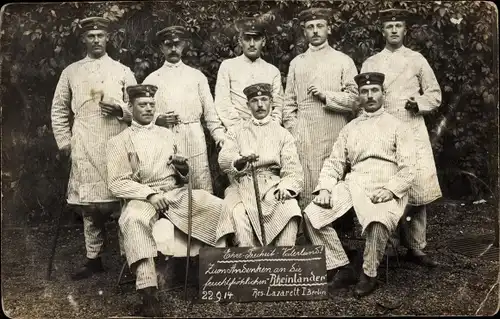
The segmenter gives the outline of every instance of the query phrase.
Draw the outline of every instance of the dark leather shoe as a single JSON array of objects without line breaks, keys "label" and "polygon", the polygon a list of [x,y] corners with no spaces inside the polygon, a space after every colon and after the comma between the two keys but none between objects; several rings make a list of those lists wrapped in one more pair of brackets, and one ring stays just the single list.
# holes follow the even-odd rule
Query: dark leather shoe
[{"label": "dark leather shoe", "polygon": [[377,288],[377,278],[375,277],[370,277],[368,276],[363,272],[360,277],[359,281],[356,285],[354,291],[354,297],[358,298],[369,295],[370,294]]},{"label": "dark leather shoe", "polygon": [[329,285],[332,281],[337,271],[337,269],[329,269],[331,270],[327,270],[327,282]]},{"label": "dark leather shoe", "polygon": [[329,283],[329,287],[334,290],[337,289],[346,288],[356,283],[356,279],[355,277],[354,270],[351,265],[347,265],[345,266],[339,267],[338,270],[335,275]]},{"label": "dark leather shoe", "polygon": [[145,287],[147,288],[137,290],[141,296],[142,304],[139,312],[141,316],[150,317],[162,317],[160,303],[157,294],[157,287]]},{"label": "dark leather shoe", "polygon": [[99,256],[98,258],[94,259],[87,259],[87,260],[86,264],[70,277],[74,281],[85,279],[91,277],[93,274],[103,272],[104,270],[101,259]]},{"label": "dark leather shoe", "polygon": [[409,250],[406,255],[405,259],[416,264],[426,267],[430,268],[434,268],[438,266],[438,263],[430,258],[430,257],[424,254],[425,255],[417,255],[413,253]]}]

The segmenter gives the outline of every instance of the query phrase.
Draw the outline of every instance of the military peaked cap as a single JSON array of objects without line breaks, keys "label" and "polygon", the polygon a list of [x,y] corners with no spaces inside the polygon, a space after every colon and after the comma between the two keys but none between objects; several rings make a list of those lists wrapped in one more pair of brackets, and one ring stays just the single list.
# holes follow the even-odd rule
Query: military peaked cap
[{"label": "military peaked cap", "polygon": [[298,17],[301,23],[304,23],[308,21],[320,19],[323,19],[329,22],[332,16],[332,10],[327,8],[310,8],[300,12]]},{"label": "military peaked cap", "polygon": [[259,83],[248,86],[243,91],[243,92],[247,97],[248,100],[256,96],[266,95],[267,96],[272,97],[272,88],[271,84],[265,83]]},{"label": "military peaked cap", "polygon": [[377,85],[383,86],[384,81],[386,76],[382,73],[374,72],[365,72],[367,73],[362,73],[355,76],[354,79],[358,86],[359,87],[366,85],[375,84],[379,84]]},{"label": "military peaked cap", "polygon": [[406,21],[410,19],[411,18],[411,14],[408,10],[404,9],[392,8],[391,9],[381,10],[379,12],[379,19],[381,22],[396,21]]},{"label": "military peaked cap", "polygon": [[89,17],[83,19],[79,21],[80,27],[81,25],[80,32],[82,33],[93,30],[101,30],[108,31],[110,23],[110,20],[100,17]]},{"label": "military peaked cap", "polygon": [[135,85],[127,86],[126,90],[129,97],[131,101],[137,98],[144,97],[154,97],[155,94],[158,88],[157,86],[148,84],[137,84],[139,85]]},{"label": "military peaked cap", "polygon": [[166,40],[177,41],[190,39],[189,34],[185,27],[181,26],[170,26],[161,30],[156,33],[157,41],[158,39],[161,43],[162,42]]},{"label": "military peaked cap", "polygon": [[253,17],[246,17],[248,18],[243,18],[235,22],[236,29],[244,34],[259,35],[265,35],[266,29],[266,25],[262,22],[258,21],[257,18]]}]

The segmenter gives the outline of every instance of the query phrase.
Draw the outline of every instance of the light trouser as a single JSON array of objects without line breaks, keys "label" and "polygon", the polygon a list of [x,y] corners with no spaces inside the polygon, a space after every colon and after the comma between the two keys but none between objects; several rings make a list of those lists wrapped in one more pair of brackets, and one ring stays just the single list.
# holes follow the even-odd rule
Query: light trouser
[{"label": "light trouser", "polygon": [[[349,260],[335,229],[330,224],[319,229],[315,229],[306,215],[304,213],[304,224],[308,237],[313,245],[323,245],[325,248],[326,266],[327,270],[334,269],[349,264]],[[389,235],[387,228],[382,224],[377,222],[373,222],[366,228],[366,239],[363,257],[363,269],[365,274],[374,278],[377,274],[377,269],[384,254]]]},{"label": "light trouser", "polygon": [[401,227],[404,225],[399,225],[398,230],[392,234],[392,238],[395,243],[399,243],[408,249],[416,249],[423,250],[426,246],[426,205],[419,206],[415,206],[407,205],[405,209],[406,218],[400,222],[405,223],[407,227]]},{"label": "light trouser", "polygon": [[[254,231],[249,218],[243,204],[239,203],[234,207],[233,212],[236,242],[238,247],[259,247],[260,245],[259,241]],[[298,221],[296,218],[292,218],[283,229],[276,237],[273,242],[273,246],[293,246],[295,245],[298,228]]]},{"label": "light trouser", "polygon": [[136,290],[147,288],[145,287],[154,287],[158,288],[158,283],[157,276],[154,259],[152,258],[146,258],[140,260],[136,262],[131,265],[131,270],[136,276]]},{"label": "light trouser", "polygon": [[107,235],[105,227],[105,223],[109,216],[112,214],[120,211],[120,207],[118,202],[110,202],[112,203],[85,205],[78,206],[82,212],[85,243],[86,249],[86,257],[90,259],[95,259],[101,256],[104,252]]}]

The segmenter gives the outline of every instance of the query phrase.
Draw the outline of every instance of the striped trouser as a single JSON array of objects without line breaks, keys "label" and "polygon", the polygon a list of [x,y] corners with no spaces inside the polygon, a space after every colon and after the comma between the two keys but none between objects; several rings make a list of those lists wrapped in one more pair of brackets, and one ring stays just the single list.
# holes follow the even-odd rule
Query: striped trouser
[{"label": "striped trouser", "polygon": [[327,225],[319,229],[315,229],[312,225],[307,215],[305,213],[303,216],[304,223],[303,223],[305,232],[309,239],[313,245],[323,245],[325,248],[326,268],[329,270],[343,266],[348,264],[349,260],[342,246],[342,244],[335,230],[331,225]]},{"label": "striped trouser", "polygon": [[417,249],[421,250],[425,248],[427,243],[426,240],[426,205],[419,206],[415,206],[407,205],[406,209],[407,211],[405,220],[400,221],[405,224],[403,228],[400,224],[398,231],[394,232],[392,236],[394,243],[400,243],[408,249]]},{"label": "striped trouser", "polygon": [[83,218],[84,234],[86,250],[86,257],[90,259],[94,259],[101,256],[105,249],[105,244],[107,236],[105,226],[105,221],[107,220],[108,216],[119,211],[119,203],[108,203],[103,205],[97,204],[90,206],[80,206]]},{"label": "striped trouser", "polygon": [[381,223],[377,222],[373,222],[368,225],[366,232],[366,238],[365,247],[363,255],[363,270],[365,274],[371,277],[377,277],[377,270],[385,252],[385,250],[389,236],[389,232],[386,226]]},{"label": "striped trouser", "polygon": [[136,289],[143,289],[147,287],[154,287],[158,288],[158,283],[157,276],[154,259],[152,258],[146,258],[138,261],[131,265],[131,271],[135,273],[136,277]]},{"label": "striped trouser", "polygon": [[[239,203],[233,208],[233,215],[236,243],[238,247],[257,247],[261,245],[254,231],[247,213],[243,204]],[[273,246],[293,246],[295,245],[298,228],[298,222],[296,218],[292,218],[283,229],[276,237],[273,242]]]}]

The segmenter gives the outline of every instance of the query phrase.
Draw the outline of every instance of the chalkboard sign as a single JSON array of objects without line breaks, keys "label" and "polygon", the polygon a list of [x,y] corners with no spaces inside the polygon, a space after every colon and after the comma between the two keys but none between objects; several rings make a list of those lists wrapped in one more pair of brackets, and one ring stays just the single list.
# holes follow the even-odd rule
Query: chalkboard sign
[{"label": "chalkboard sign", "polygon": [[267,247],[254,247],[204,248],[200,249],[199,286],[199,302],[239,302],[293,300],[315,300],[328,298],[325,255],[323,246],[301,246],[279,247],[265,246]]}]

